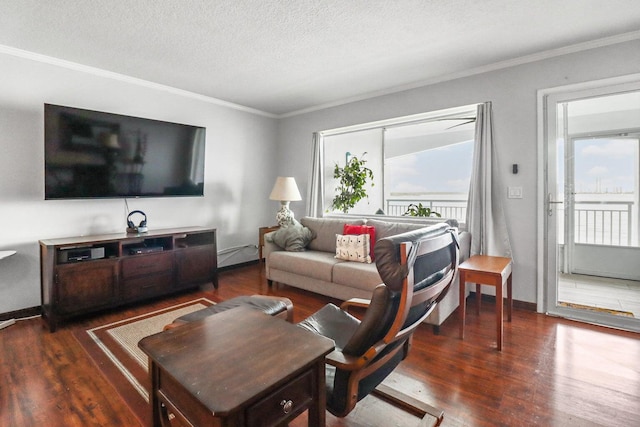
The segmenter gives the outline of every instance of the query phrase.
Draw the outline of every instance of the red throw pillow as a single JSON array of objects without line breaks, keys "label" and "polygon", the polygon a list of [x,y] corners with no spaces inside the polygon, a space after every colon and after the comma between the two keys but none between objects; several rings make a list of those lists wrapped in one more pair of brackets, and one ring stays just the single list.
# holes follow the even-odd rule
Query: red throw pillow
[{"label": "red throw pillow", "polygon": [[369,234],[370,238],[370,253],[371,261],[374,262],[374,246],[376,241],[375,236],[375,226],[344,224],[343,233],[345,235],[350,235]]}]

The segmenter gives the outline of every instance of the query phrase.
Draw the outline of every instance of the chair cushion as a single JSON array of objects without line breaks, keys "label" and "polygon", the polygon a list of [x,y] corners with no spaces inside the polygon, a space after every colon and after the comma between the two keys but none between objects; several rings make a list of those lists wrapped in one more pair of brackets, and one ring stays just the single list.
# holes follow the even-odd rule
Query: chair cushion
[{"label": "chair cushion", "polygon": [[380,239],[376,244],[375,251],[377,269],[384,283],[393,291],[399,291],[402,287],[402,281],[407,276],[410,266],[400,264],[400,245],[404,242],[416,242],[423,238],[440,235],[450,228],[449,224],[443,222],[439,224]]},{"label": "chair cushion", "polygon": [[325,306],[315,313],[296,325],[307,330],[334,340],[337,351],[341,351],[359,326],[360,322],[357,318],[342,310],[335,305],[330,303]]},{"label": "chair cushion", "polygon": [[361,356],[371,347],[377,342],[383,338],[390,326],[394,316],[398,308],[399,294],[395,299],[385,284],[380,284],[375,288],[369,305],[359,326],[354,332],[344,347],[343,353],[355,356]]},{"label": "chair cushion", "polygon": [[191,322],[203,319],[211,315],[219,313],[234,308],[242,306],[247,306],[254,309],[262,311],[266,314],[275,315],[285,311],[293,304],[288,298],[280,297],[274,297],[257,295],[251,296],[239,296],[191,313],[187,314],[175,320],[185,322]]}]

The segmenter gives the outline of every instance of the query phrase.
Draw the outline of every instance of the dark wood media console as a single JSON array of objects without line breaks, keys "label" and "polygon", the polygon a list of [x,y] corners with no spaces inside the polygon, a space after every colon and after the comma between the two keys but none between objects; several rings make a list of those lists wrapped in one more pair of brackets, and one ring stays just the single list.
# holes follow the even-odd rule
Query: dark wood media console
[{"label": "dark wood media console", "polygon": [[60,320],[88,313],[111,308],[136,301],[168,294],[195,287],[208,282],[218,288],[216,230],[198,227],[152,230],[141,234],[120,233],[55,239],[40,240],[42,315],[51,332],[55,332]]}]

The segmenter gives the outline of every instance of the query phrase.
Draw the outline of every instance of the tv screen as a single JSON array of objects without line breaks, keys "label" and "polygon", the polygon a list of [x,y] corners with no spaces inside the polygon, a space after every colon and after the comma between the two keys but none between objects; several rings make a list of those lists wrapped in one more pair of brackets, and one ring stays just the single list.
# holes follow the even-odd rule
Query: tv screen
[{"label": "tv screen", "polygon": [[45,104],[45,199],[104,198],[188,196],[203,196],[206,128],[49,104]]}]

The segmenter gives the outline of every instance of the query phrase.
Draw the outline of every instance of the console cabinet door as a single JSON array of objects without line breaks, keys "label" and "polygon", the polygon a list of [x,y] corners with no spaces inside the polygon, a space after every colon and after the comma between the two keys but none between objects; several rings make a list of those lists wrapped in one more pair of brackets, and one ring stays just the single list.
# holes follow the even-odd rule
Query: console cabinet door
[{"label": "console cabinet door", "polygon": [[56,270],[56,282],[55,289],[56,311],[60,314],[66,314],[90,310],[94,308],[105,306],[113,303],[117,296],[118,262],[113,260],[89,261],[76,264],[59,265]]},{"label": "console cabinet door", "polygon": [[181,287],[193,284],[201,284],[214,281],[214,285],[218,285],[215,280],[217,263],[215,245],[201,245],[203,246],[192,247],[179,250],[176,254],[177,266],[177,285]]}]

